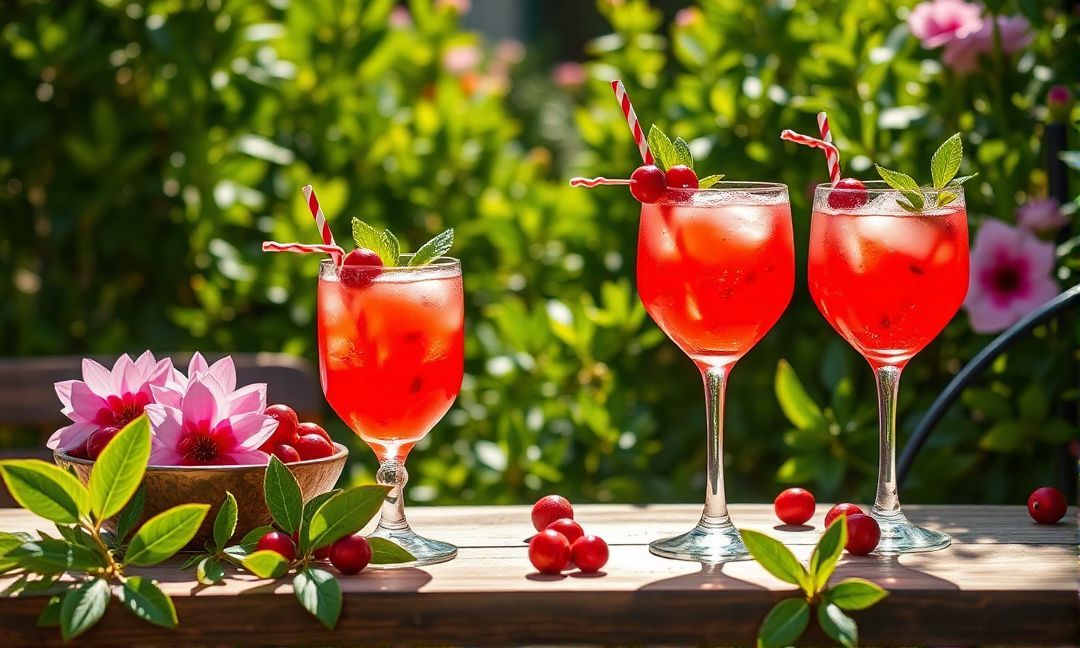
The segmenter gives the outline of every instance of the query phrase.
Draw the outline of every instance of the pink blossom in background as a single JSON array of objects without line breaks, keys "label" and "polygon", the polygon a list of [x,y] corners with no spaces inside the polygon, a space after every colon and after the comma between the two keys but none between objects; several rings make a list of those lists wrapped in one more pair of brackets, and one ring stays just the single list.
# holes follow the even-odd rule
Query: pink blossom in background
[{"label": "pink blossom in background", "polygon": [[1041,241],[1025,228],[1012,227],[998,220],[987,220],[978,230],[971,253],[970,287],[964,305],[968,313],[973,331],[980,333],[995,333],[1005,329],[1059,293],[1058,286],[1052,275],[1055,262],[1054,244]]},{"label": "pink blossom in background", "polygon": [[447,49],[443,57],[443,65],[446,70],[453,74],[461,74],[473,70],[478,66],[481,60],[481,51],[476,45],[457,45]]},{"label": "pink blossom in background", "polygon": [[907,23],[912,34],[921,41],[922,46],[926,49],[932,49],[940,47],[957,38],[963,38],[979,30],[983,22],[981,16],[984,8],[980,5],[959,0],[931,0],[917,5],[908,16]]},{"label": "pink blossom in background", "polygon": [[581,87],[587,81],[587,73],[585,67],[579,63],[573,62],[563,62],[556,65],[553,69],[551,75],[553,83],[560,88],[567,90],[572,90]]},{"label": "pink blossom in background", "polygon": [[[257,450],[272,434],[278,422],[263,413],[265,408],[265,385],[254,385],[244,389],[255,388],[246,396],[238,396],[243,390],[232,392],[231,387],[227,389],[211,371],[212,367],[188,377],[184,391],[175,405],[153,403],[145,406],[153,431],[150,465],[260,465],[269,462],[269,454]],[[223,366],[216,374],[229,378],[227,368]],[[229,358],[228,369],[233,366]]]},{"label": "pink blossom in background", "polygon": [[1061,105],[1069,105],[1072,101],[1072,95],[1070,91],[1065,85],[1058,84],[1051,87],[1047,93],[1047,103],[1052,106]]},{"label": "pink blossom in background", "polygon": [[515,65],[523,61],[526,53],[524,45],[520,41],[513,39],[506,39],[498,42],[494,48],[493,59],[497,62],[504,63],[510,65]]},{"label": "pink blossom in background", "polygon": [[400,29],[411,27],[413,23],[410,12],[406,7],[400,6],[396,6],[391,12],[389,19],[389,23],[391,27]]},{"label": "pink blossom in background", "polygon": [[1052,198],[1031,199],[1017,210],[1017,222],[1023,227],[1033,232],[1043,234],[1052,234],[1069,222],[1068,216],[1062,212],[1059,201]]},{"label": "pink blossom in background", "polygon": [[90,435],[101,427],[123,427],[142,414],[145,408],[153,399],[152,389],[166,384],[173,374],[172,362],[168,357],[158,361],[148,350],[134,361],[126,354],[119,357],[110,370],[90,359],[84,359],[82,364],[83,380],[72,380],[55,383],[55,390],[63,406],[62,413],[73,423],[56,431],[46,443],[49,449],[74,450],[82,448]]},{"label": "pink blossom in background", "polygon": [[435,0],[435,9],[442,9],[447,8],[453,10],[460,14],[463,14],[469,12],[471,8],[471,0]]},{"label": "pink blossom in background", "polygon": [[681,9],[676,13],[674,21],[677,26],[684,28],[692,26],[699,21],[703,17],[700,9],[696,7],[688,7],[690,8]]},{"label": "pink blossom in background", "polygon": [[[986,19],[977,31],[964,37],[951,40],[945,45],[942,62],[955,71],[961,73],[969,73],[977,70],[979,57],[994,51],[994,39],[992,21]],[[1029,21],[1022,16],[999,16],[997,20],[1001,35],[1002,52],[1007,55],[1027,47],[1034,37]]]}]

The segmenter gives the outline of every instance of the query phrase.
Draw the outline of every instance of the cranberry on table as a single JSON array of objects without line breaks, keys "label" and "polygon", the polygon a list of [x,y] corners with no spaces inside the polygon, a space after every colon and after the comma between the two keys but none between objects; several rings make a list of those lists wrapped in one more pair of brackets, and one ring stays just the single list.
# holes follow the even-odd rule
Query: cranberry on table
[{"label": "cranberry on table", "polygon": [[333,443],[331,438],[324,428],[319,424],[312,422],[302,422],[297,428],[296,434],[300,437],[311,434],[315,434],[322,437],[332,445]]},{"label": "cranberry on table", "polygon": [[276,404],[268,407],[264,410],[265,415],[277,421],[278,425],[264,446],[269,446],[268,452],[272,451],[275,446],[281,443],[290,443],[295,436],[299,423],[296,412],[289,406],[281,404]]},{"label": "cranberry on table", "polygon": [[815,508],[815,498],[810,492],[802,488],[790,488],[781,492],[774,501],[774,509],[778,518],[786,524],[799,525],[803,524],[813,516]]},{"label": "cranberry on table", "polygon": [[295,448],[302,460],[304,461],[328,457],[334,454],[334,448],[331,443],[321,436],[317,434],[308,434],[298,438],[295,442]]},{"label": "cranberry on table", "polygon": [[1028,500],[1028,511],[1033,520],[1040,524],[1055,524],[1063,518],[1067,511],[1067,501],[1063,493],[1054,487],[1041,487],[1032,492]]},{"label": "cranberry on table", "polygon": [[293,463],[301,461],[301,458],[298,452],[292,445],[281,443],[276,446],[273,450],[273,454],[279,458],[284,463]]},{"label": "cranberry on table", "polygon": [[546,529],[553,530],[563,535],[572,546],[577,539],[584,535],[584,530],[579,524],[572,519],[568,518],[560,518],[547,526]]},{"label": "cranberry on table", "polygon": [[528,556],[533,565],[539,572],[547,574],[557,574],[567,567],[571,553],[571,547],[565,536],[555,530],[545,529],[534,536],[529,542]]},{"label": "cranberry on table", "polygon": [[86,444],[86,449],[87,459],[96,460],[109,442],[119,433],[120,429],[114,426],[105,426],[92,433],[88,438]]},{"label": "cranberry on table", "polygon": [[371,558],[371,549],[367,538],[359,533],[343,537],[331,544],[329,548],[329,560],[334,567],[343,574],[349,575],[359,573],[367,566]]},{"label": "cranberry on table", "polygon": [[834,209],[856,209],[866,204],[868,196],[865,186],[861,181],[853,178],[843,178],[836,183],[828,194],[827,201],[829,206]]},{"label": "cranberry on table", "polygon": [[607,563],[609,556],[608,544],[601,538],[594,535],[585,535],[572,544],[571,551],[571,559],[583,573],[593,573],[598,571]]},{"label": "cranberry on table", "polygon": [[848,536],[845,548],[849,553],[856,555],[863,555],[868,554],[875,549],[880,540],[880,528],[877,522],[873,517],[863,514],[852,514],[847,516],[847,532]]},{"label": "cranberry on table", "polygon": [[698,188],[699,184],[697,175],[692,169],[685,165],[674,165],[666,172],[666,182],[669,187],[678,188]]},{"label": "cranberry on table", "polygon": [[863,510],[855,504],[847,503],[840,503],[833,506],[827,513],[824,521],[826,529],[838,518],[842,516],[848,516],[854,514],[864,514]]},{"label": "cranberry on table", "polygon": [[664,171],[654,165],[643,165],[634,170],[631,176],[630,190],[633,196],[642,203],[654,203],[666,192],[667,182]]},{"label": "cranberry on table", "polygon": [[574,519],[571,503],[564,497],[557,495],[549,495],[539,499],[533,506],[531,516],[534,528],[538,531],[542,531],[550,524],[561,518]]},{"label": "cranberry on table", "polygon": [[296,546],[289,534],[279,531],[271,531],[260,538],[256,547],[257,551],[267,550],[276,552],[288,561],[294,560],[296,556]]}]

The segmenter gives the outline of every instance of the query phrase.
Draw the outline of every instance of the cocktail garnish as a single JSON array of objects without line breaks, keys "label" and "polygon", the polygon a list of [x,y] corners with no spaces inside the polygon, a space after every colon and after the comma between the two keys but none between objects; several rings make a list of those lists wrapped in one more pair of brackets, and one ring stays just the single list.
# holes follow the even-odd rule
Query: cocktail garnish
[{"label": "cocktail garnish", "polygon": [[[963,147],[959,132],[946,140],[932,156],[931,163],[932,187],[937,190],[936,207],[942,207],[959,198],[960,191],[948,187],[958,188],[963,184],[979,174],[956,177],[963,157]],[[917,212],[925,209],[925,199],[923,191],[915,180],[906,174],[875,165],[877,171],[886,184],[902,193],[905,199],[897,199],[898,206],[910,212]]]},{"label": "cocktail garnish", "polygon": [[[370,250],[380,257],[383,267],[396,267],[400,265],[401,259],[401,253],[399,241],[395,235],[387,229],[381,231],[357,218],[351,220],[353,238],[357,248]],[[420,247],[406,265],[411,266],[420,266],[425,265],[444,255],[453,245],[454,233],[451,228],[437,235]]]}]

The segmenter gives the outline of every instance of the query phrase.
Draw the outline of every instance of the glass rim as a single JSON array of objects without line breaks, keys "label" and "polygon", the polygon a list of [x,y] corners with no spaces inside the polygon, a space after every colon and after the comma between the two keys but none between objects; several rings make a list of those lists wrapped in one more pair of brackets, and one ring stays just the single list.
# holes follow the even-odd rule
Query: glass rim
[{"label": "glass rim", "polygon": [[[827,195],[831,193],[843,194],[848,193],[865,192],[872,195],[892,195],[902,196],[903,192],[890,186],[882,180],[861,181],[866,189],[835,187],[831,182],[816,184],[815,189],[815,195]],[[921,186],[910,191],[917,191],[926,196],[936,196],[946,191],[958,193],[961,198],[965,196],[964,189],[962,185],[939,188]]]},{"label": "glass rim", "polygon": [[[440,256],[428,263],[420,266],[414,266],[402,265],[391,267],[382,266],[380,269],[380,274],[406,274],[428,270],[429,271],[434,267],[444,270],[449,269],[456,269],[460,271],[461,267],[461,262],[459,258],[447,256]],[[338,271],[342,268],[351,266],[337,266],[332,258],[327,258],[320,261],[320,270],[333,268]],[[406,259],[414,257],[416,253],[403,253],[399,255],[399,259]],[[352,266],[359,269],[366,266]]]},{"label": "glass rim", "polygon": [[761,181],[733,181],[721,180],[706,188],[687,188],[667,187],[666,192],[681,194],[707,193],[714,192],[719,193],[735,191],[742,193],[768,193],[778,191],[788,192],[789,187],[784,183]]}]

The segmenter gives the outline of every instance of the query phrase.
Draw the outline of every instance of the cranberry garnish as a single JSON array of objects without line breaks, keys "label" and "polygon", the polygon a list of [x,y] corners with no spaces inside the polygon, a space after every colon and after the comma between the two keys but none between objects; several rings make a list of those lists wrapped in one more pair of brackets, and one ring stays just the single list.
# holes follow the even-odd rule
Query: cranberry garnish
[{"label": "cranberry garnish", "polygon": [[834,506],[827,512],[824,523],[827,529],[837,518],[844,516],[849,516],[855,514],[863,514],[864,512],[861,508],[856,505],[849,503],[839,503]]},{"label": "cranberry garnish", "polygon": [[584,535],[584,531],[580,525],[572,519],[568,518],[560,518],[547,526],[546,529],[553,530],[563,535],[572,546],[577,539]]},{"label": "cranberry garnish", "polygon": [[365,248],[357,248],[347,254],[343,261],[343,266],[340,271],[341,282],[353,288],[359,288],[368,285],[380,274],[383,263],[378,254],[372,250]]},{"label": "cranberry garnish", "polygon": [[542,573],[556,574],[564,570],[570,561],[571,547],[565,536],[555,530],[545,529],[534,536],[529,543],[528,556],[535,568]]},{"label": "cranberry garnish", "polygon": [[865,186],[861,181],[853,178],[843,178],[837,182],[829,192],[827,198],[828,205],[834,209],[856,209],[867,203],[868,196]]},{"label": "cranberry garnish", "polygon": [[810,492],[802,488],[790,488],[781,492],[774,501],[774,509],[778,518],[788,525],[800,525],[806,522],[813,516],[815,507],[815,498]]},{"label": "cranberry garnish", "polygon": [[265,550],[274,551],[289,561],[295,560],[295,545],[289,534],[279,531],[271,531],[260,538],[257,544],[256,549],[260,551]]},{"label": "cranberry garnish", "polygon": [[571,503],[565,498],[558,495],[549,495],[540,499],[534,504],[531,516],[534,528],[538,531],[544,530],[550,524],[562,518],[574,519]]},{"label": "cranberry garnish", "polygon": [[120,429],[114,426],[105,426],[92,433],[87,440],[86,445],[87,459],[96,460],[109,442],[119,433]]},{"label": "cranberry garnish", "polygon": [[876,520],[870,516],[856,513],[847,516],[847,531],[848,537],[845,547],[848,552],[855,555],[863,555],[868,554],[876,548],[880,539],[880,528]]},{"label": "cranberry garnish", "polygon": [[300,454],[298,452],[292,445],[283,443],[277,445],[274,449],[272,453],[280,459],[284,463],[294,463],[301,460]]},{"label": "cranberry garnish", "polygon": [[675,165],[667,170],[666,178],[666,182],[669,187],[678,188],[698,188],[698,178],[696,174],[692,169],[685,165]]},{"label": "cranberry garnish", "polygon": [[1033,520],[1040,524],[1054,524],[1063,518],[1067,511],[1067,500],[1062,492],[1052,487],[1041,487],[1032,492],[1027,503],[1029,513]]},{"label": "cranberry garnish", "polygon": [[343,574],[349,575],[359,573],[367,566],[371,558],[371,551],[370,544],[362,534],[355,534],[341,538],[330,545],[329,558],[331,564]]},{"label": "cranberry garnish", "polygon": [[333,445],[323,437],[317,434],[308,434],[298,438],[294,446],[303,461],[324,458],[333,455],[335,450]]},{"label": "cranberry garnish", "polygon": [[643,165],[634,170],[631,176],[630,190],[633,196],[642,203],[654,203],[663,195],[666,190],[667,183],[664,172],[655,165]]},{"label": "cranberry garnish", "polygon": [[571,559],[583,573],[593,573],[598,571],[608,562],[609,552],[608,546],[602,538],[594,535],[586,535],[574,542],[571,548]]}]

